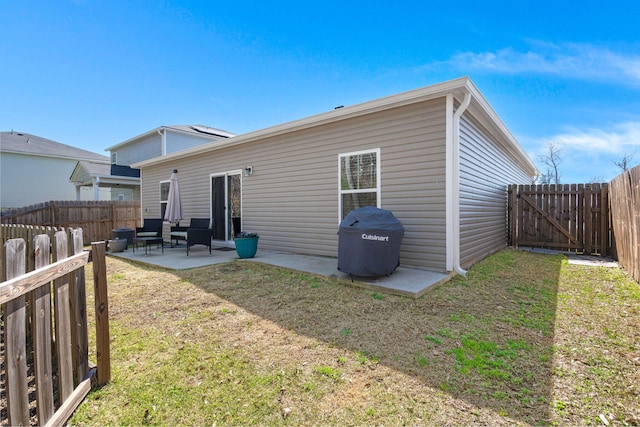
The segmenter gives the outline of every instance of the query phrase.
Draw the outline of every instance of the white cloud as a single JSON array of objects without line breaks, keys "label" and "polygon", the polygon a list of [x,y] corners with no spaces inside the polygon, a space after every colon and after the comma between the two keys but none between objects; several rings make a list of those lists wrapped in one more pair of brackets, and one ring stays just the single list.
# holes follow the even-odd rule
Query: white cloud
[{"label": "white cloud", "polygon": [[584,129],[568,128],[563,132],[555,135],[538,140],[536,145],[542,149],[549,143],[556,143],[564,150],[577,151],[583,154],[602,154],[623,155],[626,153],[631,153],[640,149],[640,122],[624,122],[612,126],[608,129],[602,129],[588,128]]},{"label": "white cloud", "polygon": [[483,52],[479,53],[469,52],[461,53],[454,56],[447,62],[451,65],[466,69],[487,70],[513,74],[520,73],[534,73],[551,74],[576,79],[615,82],[619,83],[621,79],[627,79],[628,83],[634,85],[640,85],[640,54],[632,54],[617,52],[605,47],[600,47],[589,44],[568,43],[556,44],[541,42],[532,42],[529,51],[520,51],[510,48],[503,49],[493,52]]},{"label": "white cloud", "polygon": [[640,122],[622,122],[604,129],[590,128],[566,128],[563,132],[543,138],[521,138],[521,142],[528,148],[528,153],[542,173],[547,169],[542,162],[541,156],[548,154],[547,144],[554,143],[560,150],[559,154],[561,161],[560,170],[562,182],[573,183],[599,181],[607,181],[618,175],[621,171],[614,162],[620,162],[625,155],[630,155],[631,167],[640,163]]}]

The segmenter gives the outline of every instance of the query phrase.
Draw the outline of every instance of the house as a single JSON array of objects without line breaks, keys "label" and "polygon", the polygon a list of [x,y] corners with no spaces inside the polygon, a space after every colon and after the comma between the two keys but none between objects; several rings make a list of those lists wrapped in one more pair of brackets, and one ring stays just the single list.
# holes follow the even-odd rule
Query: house
[{"label": "house", "polygon": [[75,184],[77,198],[79,201],[79,196],[82,189],[91,188],[95,196],[95,200],[98,200],[97,195],[104,190],[110,190],[111,200],[139,200],[139,171],[126,168],[127,172],[133,171],[128,174],[113,174],[113,166],[108,163],[99,163],[84,161],[79,161],[76,166],[69,180]]},{"label": "house", "polygon": [[[17,208],[52,200],[72,200],[79,198],[91,200],[95,199],[94,193],[88,191],[82,194],[77,194],[74,185],[70,183],[69,178],[78,162],[88,162],[98,165],[108,166],[109,161],[108,157],[27,133],[11,131],[0,133],[0,206],[4,209]],[[106,189],[99,193],[99,199],[107,200],[111,197],[109,190]]]},{"label": "house", "polygon": [[209,217],[213,218],[214,238],[219,244],[233,245],[233,237],[239,230],[259,233],[261,249],[335,257],[338,251],[337,229],[341,220],[352,208],[371,205],[392,211],[405,227],[405,233],[400,253],[400,264],[437,271],[462,273],[473,263],[506,246],[507,214],[507,184],[532,183],[538,173],[534,164],[471,80],[466,77],[339,109],[133,164],[141,170],[143,216],[161,217],[162,199],[161,183],[169,179],[172,170],[179,170],[183,212],[188,217]]},{"label": "house", "polygon": [[110,154],[111,162],[108,166],[79,161],[71,179],[78,188],[91,187],[95,193],[105,187],[111,188],[111,196],[113,200],[140,200],[140,175],[139,170],[131,168],[131,164],[149,159],[174,153],[189,148],[213,142],[233,136],[234,134],[221,130],[201,125],[179,125],[175,126],[161,126],[106,149]]}]

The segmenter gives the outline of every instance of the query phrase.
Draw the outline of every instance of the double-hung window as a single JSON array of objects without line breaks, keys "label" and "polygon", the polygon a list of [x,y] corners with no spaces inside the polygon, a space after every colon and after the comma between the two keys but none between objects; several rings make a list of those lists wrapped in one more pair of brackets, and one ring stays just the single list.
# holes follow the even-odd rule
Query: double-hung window
[{"label": "double-hung window", "polygon": [[342,220],[352,210],[367,206],[380,207],[380,170],[379,165],[380,149],[371,150],[340,154],[339,159],[339,219]]},{"label": "double-hung window", "polygon": [[167,206],[168,197],[170,184],[170,181],[166,180],[168,181],[160,181],[160,206],[161,218],[164,219],[165,213]]}]

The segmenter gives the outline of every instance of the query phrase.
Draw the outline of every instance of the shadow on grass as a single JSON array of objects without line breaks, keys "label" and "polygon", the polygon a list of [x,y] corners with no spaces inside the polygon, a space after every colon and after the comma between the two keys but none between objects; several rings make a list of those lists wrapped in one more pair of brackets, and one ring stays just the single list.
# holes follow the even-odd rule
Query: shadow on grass
[{"label": "shadow on grass", "polygon": [[254,263],[238,262],[179,272],[182,278],[257,315],[298,333],[362,355],[375,363],[379,363],[412,376],[427,385],[469,403],[525,423],[546,424],[551,419],[553,341],[559,276],[563,257],[542,255],[512,250],[504,250],[474,265],[466,278],[458,277],[416,300],[364,290],[338,280]]}]

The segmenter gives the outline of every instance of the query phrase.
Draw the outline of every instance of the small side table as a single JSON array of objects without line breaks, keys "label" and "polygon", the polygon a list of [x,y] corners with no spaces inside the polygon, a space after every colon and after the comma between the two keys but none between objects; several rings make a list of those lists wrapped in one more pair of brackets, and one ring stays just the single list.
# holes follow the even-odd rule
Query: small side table
[{"label": "small side table", "polygon": [[133,239],[133,252],[134,254],[138,243],[143,243],[145,248],[145,255],[147,255],[147,251],[149,246],[155,244],[162,248],[162,253],[164,253],[163,237],[137,237]]}]

